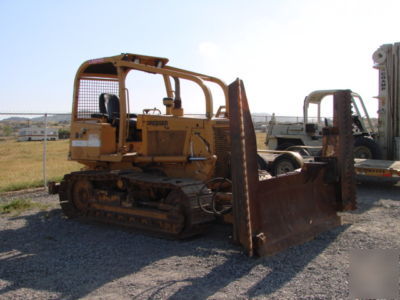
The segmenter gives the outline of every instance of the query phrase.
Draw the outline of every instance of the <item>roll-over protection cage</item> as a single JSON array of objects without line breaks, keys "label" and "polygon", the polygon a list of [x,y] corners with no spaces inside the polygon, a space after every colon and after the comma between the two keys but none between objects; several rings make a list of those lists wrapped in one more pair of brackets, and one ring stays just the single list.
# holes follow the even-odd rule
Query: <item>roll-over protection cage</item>
[{"label": "roll-over protection cage", "polygon": [[133,54],[121,54],[121,55],[85,61],[80,67],[75,78],[74,87],[74,98],[72,110],[72,121],[77,121],[90,120],[93,114],[99,113],[99,102],[98,98],[101,93],[106,93],[113,94],[119,97],[120,101],[120,109],[118,145],[118,149],[123,149],[125,145],[128,133],[129,119],[129,97],[125,84],[125,80],[130,70],[134,70],[146,72],[154,74],[159,74],[163,76],[167,97],[172,98],[176,97],[176,90],[172,89],[171,78],[183,79],[191,81],[198,85],[204,94],[206,112],[205,114],[208,119],[214,118],[212,94],[206,82],[216,83],[222,90],[225,98],[225,105],[226,117],[229,113],[228,86],[221,80],[214,77],[169,66],[167,66],[168,58],[155,57]]}]

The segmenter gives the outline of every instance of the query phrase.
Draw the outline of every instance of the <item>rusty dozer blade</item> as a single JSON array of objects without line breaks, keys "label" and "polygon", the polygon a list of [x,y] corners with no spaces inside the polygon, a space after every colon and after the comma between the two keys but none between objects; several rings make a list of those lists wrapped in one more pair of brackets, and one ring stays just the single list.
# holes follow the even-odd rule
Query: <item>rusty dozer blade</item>
[{"label": "rusty dozer blade", "polygon": [[288,247],[308,241],[320,233],[340,225],[340,218],[336,211],[355,209],[355,191],[353,157],[352,151],[353,141],[351,125],[350,91],[340,91],[334,95],[334,127],[325,129],[323,157],[318,158],[316,162],[305,163],[301,170],[264,180],[259,180],[256,156],[257,152],[255,134],[242,80],[238,79],[229,86],[230,123],[233,194],[233,222],[234,240],[242,245],[250,255],[271,255]]}]

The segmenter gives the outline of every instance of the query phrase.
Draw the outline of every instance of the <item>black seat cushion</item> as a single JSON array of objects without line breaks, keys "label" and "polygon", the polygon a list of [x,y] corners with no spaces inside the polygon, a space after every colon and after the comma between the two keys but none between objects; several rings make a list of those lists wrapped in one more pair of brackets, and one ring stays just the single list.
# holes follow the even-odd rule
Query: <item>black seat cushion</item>
[{"label": "black seat cushion", "polygon": [[114,94],[102,93],[99,97],[99,110],[101,114],[106,114],[111,120],[118,117],[120,112],[119,98],[115,95]]}]

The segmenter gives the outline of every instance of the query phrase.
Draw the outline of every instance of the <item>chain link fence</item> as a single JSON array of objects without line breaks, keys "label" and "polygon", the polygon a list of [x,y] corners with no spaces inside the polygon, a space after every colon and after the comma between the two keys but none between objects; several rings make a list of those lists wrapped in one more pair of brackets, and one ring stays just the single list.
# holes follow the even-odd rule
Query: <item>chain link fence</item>
[{"label": "chain link fence", "polygon": [[[252,115],[253,124],[256,131],[266,132],[269,125],[272,121],[276,123],[285,124],[289,124],[302,123],[305,119],[301,116],[278,116],[266,114],[264,115],[259,114],[255,115]],[[317,118],[315,118],[311,117],[310,119],[309,117],[309,122],[317,122]]]},{"label": "chain link fence", "polygon": [[41,186],[46,187],[49,180],[59,180],[63,175],[71,170],[75,170],[79,169],[79,164],[67,161],[68,151],[68,142],[70,126],[70,113],[27,113],[16,112],[12,113],[0,113],[0,151],[1,155],[0,160],[1,165],[0,172],[0,191],[4,191]]}]

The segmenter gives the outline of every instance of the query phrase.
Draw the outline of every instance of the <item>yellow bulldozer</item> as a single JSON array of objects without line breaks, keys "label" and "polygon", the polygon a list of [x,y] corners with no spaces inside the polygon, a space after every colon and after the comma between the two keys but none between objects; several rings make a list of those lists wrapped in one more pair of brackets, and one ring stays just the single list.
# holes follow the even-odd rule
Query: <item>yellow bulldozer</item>
[{"label": "yellow bulldozer", "polygon": [[[243,83],[239,78],[228,86],[218,78],[169,66],[168,59],[134,54],[123,54],[115,56],[91,60],[83,63],[77,72],[74,85],[69,158],[84,165],[83,170],[65,175],[61,183],[50,185],[51,192],[59,194],[60,204],[65,215],[70,218],[82,218],[122,225],[168,237],[183,238],[203,233],[215,220],[231,223],[235,242],[242,245],[249,255],[270,255],[291,246],[308,240],[317,234],[341,224],[336,212],[355,208],[354,172],[352,150],[351,119],[346,119],[350,106],[350,91],[339,91],[334,95],[335,115],[333,126],[324,129],[324,146],[322,156],[301,164],[301,168],[287,174],[272,177],[268,172],[268,162],[263,159],[262,151],[257,151],[255,135]],[[164,113],[159,108],[145,109],[136,115],[129,110],[136,105],[126,86],[126,77],[130,71],[148,73],[161,76],[165,85],[165,97],[160,100]],[[200,87],[205,105],[205,115],[185,115],[183,103],[191,99],[181,99],[181,80],[190,81]],[[210,83],[219,86],[226,102],[214,113]],[[279,156],[289,155],[283,151]]]}]

